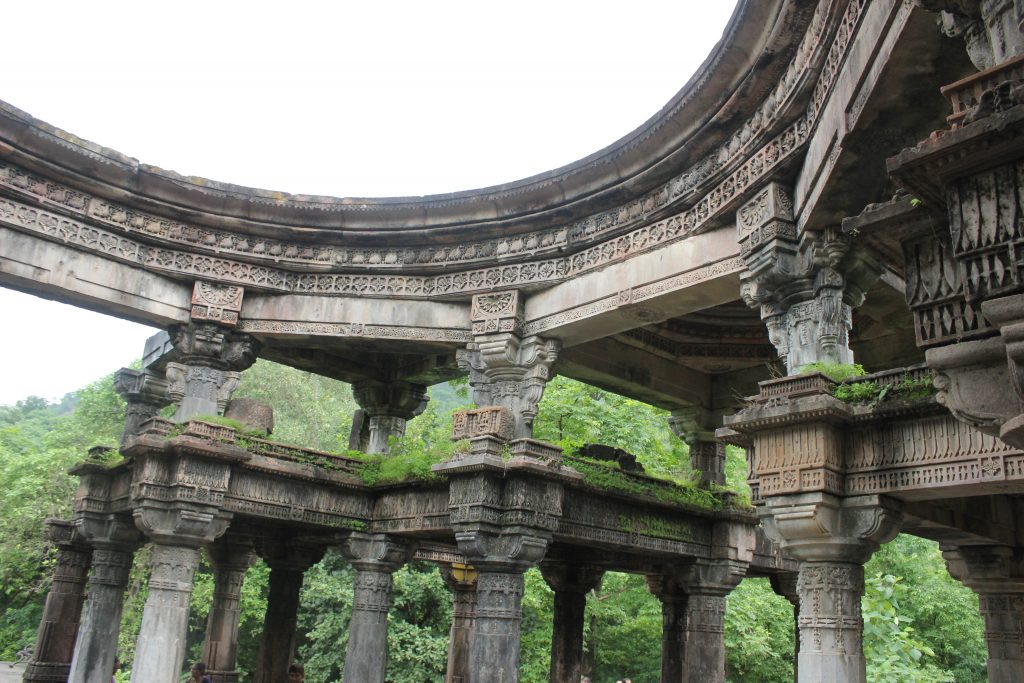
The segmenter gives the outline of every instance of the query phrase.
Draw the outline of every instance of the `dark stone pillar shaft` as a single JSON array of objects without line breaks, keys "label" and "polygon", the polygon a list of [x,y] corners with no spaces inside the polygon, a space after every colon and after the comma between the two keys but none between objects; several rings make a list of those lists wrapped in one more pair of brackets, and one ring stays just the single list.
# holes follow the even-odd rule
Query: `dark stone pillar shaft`
[{"label": "dark stone pillar shaft", "polygon": [[662,610],[663,626],[661,656],[661,683],[675,683],[682,680],[685,650],[685,634],[687,602],[686,597],[681,595],[662,598]]},{"label": "dark stone pillar shaft", "polygon": [[584,622],[586,602],[586,592],[556,590],[554,597],[552,644],[550,682],[557,683],[564,681],[577,681],[581,679],[584,642]]},{"label": "dark stone pillar shaft", "polygon": [[687,599],[683,651],[685,656],[683,678],[684,683],[725,683],[725,673],[724,619],[726,603],[725,595],[720,592],[699,592],[691,591]]},{"label": "dark stone pillar shaft", "polygon": [[354,585],[353,613],[349,626],[349,636],[344,671],[344,683],[384,683],[387,659],[387,633],[392,577],[391,571],[380,569],[357,569]]},{"label": "dark stone pillar shaft", "polygon": [[188,614],[194,574],[199,562],[199,549],[192,547],[154,543],[152,550],[149,590],[136,647],[131,679],[132,683],[176,683],[180,676],[185,657]]},{"label": "dark stone pillar shaft", "polygon": [[58,681],[67,681],[74,650],[85,594],[84,590],[91,559],[89,550],[83,547],[61,544],[58,551],[57,562],[39,626],[33,656],[26,669],[23,679],[26,683]]},{"label": "dark stone pillar shaft", "polygon": [[258,659],[253,678],[253,683],[276,683],[287,680],[287,670],[294,656],[295,646],[295,632],[301,589],[304,578],[304,571],[271,565],[269,580],[267,606]]},{"label": "dark stone pillar shaft", "polygon": [[993,683],[1009,683],[1013,681],[1019,681],[1024,673],[1024,593],[1016,592],[979,592],[980,611],[985,625],[985,637],[988,651],[987,672],[989,681]]},{"label": "dark stone pillar shaft", "polygon": [[68,679],[70,683],[90,683],[109,680],[113,671],[122,613],[124,591],[127,585],[133,556],[131,551],[123,548],[97,547],[92,551],[91,572],[88,584],[88,595],[74,650]]},{"label": "dark stone pillar shaft", "polygon": [[473,683],[517,683],[519,669],[521,606],[524,584],[523,571],[489,571],[476,565],[479,572],[477,583],[477,614],[471,647],[470,668],[474,675]]},{"label": "dark stone pillar shaft", "polygon": [[452,591],[453,607],[445,683],[469,683],[470,679],[469,663],[472,633],[475,621],[477,601],[475,571],[461,564],[457,569],[453,567],[441,566],[441,573],[448,588]]},{"label": "dark stone pillar shaft", "polygon": [[245,574],[253,559],[251,547],[243,550],[239,556],[229,556],[230,548],[211,549],[210,555],[214,566],[214,589],[213,600],[208,617],[202,657],[207,666],[207,671],[215,683],[236,683],[240,677],[236,669],[237,660],[238,632],[241,612],[240,597]]},{"label": "dark stone pillar shaft", "polygon": [[799,627],[800,631],[799,678],[800,683],[819,683],[823,681],[840,681],[852,683],[864,683],[866,679],[865,664],[862,649],[861,597],[864,591],[863,567],[859,564],[835,562],[802,562],[799,570],[798,589],[800,600]]}]

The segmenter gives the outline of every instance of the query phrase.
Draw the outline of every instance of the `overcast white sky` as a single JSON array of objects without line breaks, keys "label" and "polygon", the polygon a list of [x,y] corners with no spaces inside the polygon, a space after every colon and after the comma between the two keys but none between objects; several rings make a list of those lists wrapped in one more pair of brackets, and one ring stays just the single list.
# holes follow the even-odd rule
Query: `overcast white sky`
[{"label": "overcast white sky", "polygon": [[[0,73],[0,98],[57,127],[157,166],[221,181],[295,193],[352,196],[420,195],[470,189],[514,180],[566,164],[608,145],[655,114],[689,78],[719,38],[732,10],[732,1],[644,0],[611,3],[523,0],[515,3],[473,2],[220,2],[184,0],[173,2],[8,2],[4,8],[4,58]],[[0,334],[0,405],[34,394],[54,399],[134,360],[152,329],[0,289],[0,307],[5,323]]]}]

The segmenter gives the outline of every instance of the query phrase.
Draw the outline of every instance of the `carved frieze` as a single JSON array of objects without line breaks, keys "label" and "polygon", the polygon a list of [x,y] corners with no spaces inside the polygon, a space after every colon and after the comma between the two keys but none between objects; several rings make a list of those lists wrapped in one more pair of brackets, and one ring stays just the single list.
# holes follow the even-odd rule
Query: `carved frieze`
[{"label": "carved frieze", "polygon": [[470,410],[458,411],[453,414],[453,423],[452,440],[470,439],[481,436],[491,435],[504,440],[512,440],[515,421],[510,409],[503,406],[492,406],[484,408]]}]

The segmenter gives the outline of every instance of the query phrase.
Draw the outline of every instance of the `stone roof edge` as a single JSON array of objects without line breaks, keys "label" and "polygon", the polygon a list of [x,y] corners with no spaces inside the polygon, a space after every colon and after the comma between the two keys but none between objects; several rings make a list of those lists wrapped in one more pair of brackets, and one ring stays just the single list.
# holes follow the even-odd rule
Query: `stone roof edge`
[{"label": "stone roof edge", "polygon": [[[727,138],[735,126],[718,123],[724,110],[730,122],[741,126],[745,115],[734,104],[736,91],[750,87],[749,76],[801,34],[792,0],[741,0],[719,44],[682,90],[661,111],[623,139],[573,164],[533,177],[493,187],[441,195],[371,199],[315,197],[248,188],[178,174],[140,163],[135,159],[87,141],[35,119],[14,107],[0,101],[0,151],[5,156],[33,157],[40,173],[87,185],[91,191],[125,200],[128,196],[181,208],[197,219],[215,225],[222,216],[236,229],[246,220],[315,228],[413,231],[434,228],[480,227],[514,218],[526,230],[567,218],[565,206],[585,200],[586,210],[596,210],[642,195],[681,167],[678,160],[668,162],[685,148],[690,161]],[[754,111],[761,101],[753,97],[746,107]],[[520,232],[505,225],[502,233]],[[714,129],[697,136],[711,122]]]}]

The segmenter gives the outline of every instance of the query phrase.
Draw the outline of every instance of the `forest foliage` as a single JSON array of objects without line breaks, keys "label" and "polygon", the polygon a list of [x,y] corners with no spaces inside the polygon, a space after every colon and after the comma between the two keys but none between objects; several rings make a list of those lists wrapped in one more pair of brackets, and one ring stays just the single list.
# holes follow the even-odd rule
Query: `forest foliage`
[{"label": "forest foliage", "polygon": [[[34,397],[0,408],[0,632],[0,660],[11,659],[18,650],[33,643],[55,556],[44,540],[43,522],[46,517],[69,518],[76,480],[65,472],[96,444],[117,444],[125,406],[113,389],[112,377],[106,377],[53,404]],[[985,681],[985,651],[977,598],[947,574],[936,543],[902,535],[876,553],[866,567],[867,588],[863,603],[869,681]],[[681,482],[693,481],[685,444],[670,432],[665,411],[567,379],[557,378],[549,384],[535,424],[536,436],[572,450],[589,441],[617,446],[636,454],[649,474]],[[586,623],[586,666],[593,681],[602,682],[629,676],[636,683],[655,683],[660,669],[661,608],[640,576],[610,572],[588,597]],[[345,450],[354,403],[348,385],[262,361],[246,372],[236,394],[275,405],[275,440],[328,451]],[[441,681],[444,671],[452,601],[435,566],[413,562],[396,573],[389,627],[389,682],[398,683]],[[736,683],[791,682],[794,644],[793,607],[762,579],[746,579],[729,595],[725,632],[729,681]],[[353,571],[338,553],[331,552],[306,574],[299,620],[299,654],[311,683],[340,682],[352,601]],[[526,574],[522,629],[522,682],[547,682],[554,596],[537,570]],[[438,385],[426,412],[411,422],[404,447],[412,454],[448,449],[452,409],[469,403],[464,386]],[[267,591],[268,567],[259,561],[248,573],[243,587],[239,659],[244,681],[256,656]],[[126,596],[119,650],[121,661],[131,662],[146,595],[148,549],[138,552]],[[198,657],[213,590],[212,573],[204,560],[196,579],[189,625],[190,657]],[[731,450],[727,467],[729,486],[742,492],[747,469],[741,452]]]}]

